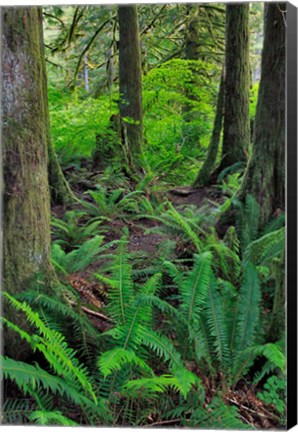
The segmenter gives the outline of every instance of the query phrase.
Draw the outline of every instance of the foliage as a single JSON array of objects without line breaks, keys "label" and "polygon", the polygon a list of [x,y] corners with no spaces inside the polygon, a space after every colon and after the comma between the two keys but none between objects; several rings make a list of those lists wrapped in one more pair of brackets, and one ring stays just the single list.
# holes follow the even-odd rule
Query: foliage
[{"label": "foliage", "polygon": [[51,124],[51,133],[53,142],[61,164],[65,167],[70,164],[74,164],[80,167],[80,159],[91,156],[96,144],[96,135],[101,135],[105,134],[108,138],[106,143],[107,147],[112,146],[118,141],[114,131],[109,128],[110,124],[110,117],[117,112],[116,104],[111,101],[108,97],[104,96],[98,99],[91,98],[83,99],[77,94],[61,92],[55,88],[49,88],[49,100]]},{"label": "foliage", "polygon": [[52,261],[58,270],[65,274],[69,274],[77,272],[85,268],[94,261],[95,257],[100,253],[111,247],[114,242],[103,245],[102,244],[104,237],[102,236],[95,236],[88,240],[76,249],[68,253],[66,253],[58,243],[52,243]]},{"label": "foliage", "polygon": [[[118,36],[117,6],[48,6],[44,8],[45,28],[45,49],[48,67],[51,137],[63,169],[77,196],[77,204],[62,209],[64,217],[52,219],[52,260],[56,276],[64,282],[74,276],[83,282],[87,271],[94,287],[103,286],[104,301],[95,307],[82,305],[80,296],[88,292],[83,283],[79,290],[60,282],[51,288],[51,296],[43,292],[45,281],[16,295],[3,294],[15,314],[23,317],[24,327],[5,317],[2,323],[32,348],[32,356],[28,362],[2,356],[2,371],[4,383],[3,423],[13,424],[147,427],[173,425],[177,427],[251,429],[258,413],[246,418],[244,410],[250,411],[241,398],[248,388],[257,406],[265,406],[279,426],[285,424],[285,393],[286,363],[283,332],[272,341],[267,333],[275,308],[275,292],[282,285],[285,229],[285,214],[276,215],[265,227],[259,227],[260,209],[254,197],[248,194],[243,203],[236,198],[246,163],[238,162],[219,173],[212,186],[196,193],[198,202],[190,197],[194,190],[169,195],[169,188],[192,183],[206,155],[211,136],[224,51],[225,11],[221,4],[178,4],[138,5],[142,55],[143,89],[143,147],[146,171],[133,179],[122,162],[121,123],[115,127],[114,120],[118,115]],[[262,35],[262,5],[253,4],[251,8],[251,51],[253,79],[250,97],[250,115],[252,132],[257,101],[259,64]],[[186,48],[195,15],[200,18],[197,60],[186,60]],[[224,227],[225,233],[221,232],[221,217],[233,207],[235,211],[235,226]],[[95,162],[95,145],[101,146],[108,163]]]},{"label": "foliage", "polygon": [[[217,89],[214,81],[211,76],[215,74],[211,69],[211,65],[200,60],[195,61],[175,59],[161,65],[157,68],[152,69],[146,76],[144,80],[144,131],[148,146],[146,150],[146,155],[152,169],[159,174],[166,173],[168,181],[175,179],[175,183],[190,182],[197,171],[197,165],[196,160],[202,155],[208,144],[212,126]],[[187,122],[183,119],[186,104],[189,108],[186,113],[193,116],[192,120]]]},{"label": "foliage", "polygon": [[63,218],[58,218],[52,217],[52,220],[51,224],[54,228],[54,240],[57,244],[61,244],[65,245],[69,247],[77,247],[87,240],[92,236],[98,235],[98,231],[102,231],[99,226],[105,218],[101,217],[90,219],[85,223],[80,221],[88,214],[82,211],[71,210],[66,212]]},{"label": "foliage", "polygon": [[48,372],[37,364],[33,365],[3,357],[2,362],[2,372],[5,378],[15,381],[24,394],[29,394],[34,398],[38,407],[44,414],[44,418],[35,410],[30,413],[29,419],[39,422],[44,421],[71,425],[71,419],[67,419],[65,415],[48,408],[45,403],[52,405],[50,395],[57,395],[61,400],[68,399],[78,406],[87,414],[91,409],[97,419],[108,418],[107,408],[102,400],[96,396],[91,378],[85,366],[79,363],[74,350],[69,347],[62,334],[49,328],[42,320],[38,313],[34,312],[26,302],[20,302],[6,293],[5,297],[17,311],[24,313],[29,323],[36,328],[36,333],[31,335],[3,317],[4,323],[19,334],[32,348],[33,352],[38,351],[43,355],[51,368],[51,372]]},{"label": "foliage", "polygon": [[274,375],[267,379],[264,385],[264,389],[262,392],[258,393],[258,397],[262,400],[268,405],[272,404],[280,415],[284,415],[286,407],[285,402],[286,381],[284,376],[279,377]]}]

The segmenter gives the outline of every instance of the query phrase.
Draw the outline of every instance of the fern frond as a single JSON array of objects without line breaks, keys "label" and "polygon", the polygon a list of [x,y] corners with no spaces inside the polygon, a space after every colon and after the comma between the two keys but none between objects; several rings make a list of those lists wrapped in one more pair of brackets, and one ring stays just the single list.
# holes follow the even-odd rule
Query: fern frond
[{"label": "fern frond", "polygon": [[240,241],[241,246],[241,250],[244,251],[249,244],[257,238],[258,231],[259,227],[260,209],[258,204],[255,199],[252,195],[248,194],[246,197],[245,203],[242,203],[235,199],[234,201],[234,205],[236,209],[236,225],[238,230]]},{"label": "fern frond", "polygon": [[184,318],[181,314],[180,311],[167,302],[155,296],[151,295],[144,295],[140,294],[138,296],[136,305],[140,304],[143,305],[149,305],[150,307],[154,307],[164,313],[175,318],[176,319],[180,322],[187,324]]},{"label": "fern frond", "polygon": [[250,261],[246,265],[244,272],[244,280],[240,288],[240,296],[238,309],[237,330],[237,336],[235,342],[235,352],[240,352],[249,347],[253,344],[259,320],[260,307],[259,304],[261,296],[258,275],[255,267]]},{"label": "fern frond", "polygon": [[211,266],[212,254],[209,252],[205,252],[195,258],[194,268],[189,275],[179,287],[181,298],[181,311],[190,328],[194,320],[198,319],[202,307],[204,303],[209,285],[210,279],[212,273]]},{"label": "fern frond", "polygon": [[72,426],[79,426],[79,424],[72,420],[66,417],[59,411],[35,411],[30,414],[29,419],[32,423],[33,422],[38,425],[45,426],[51,425]]},{"label": "fern frond", "polygon": [[274,368],[279,368],[282,373],[285,374],[286,372],[286,358],[284,354],[280,348],[277,343],[268,343],[263,345],[252,347],[251,351],[257,356],[258,355],[262,355],[267,358]]},{"label": "fern frond", "polygon": [[218,398],[214,398],[210,404],[206,408],[198,407],[192,414],[188,423],[190,426],[197,427],[205,429],[227,429],[229,430],[234,429],[238,430],[245,429],[255,429],[252,425],[244,423],[241,421],[239,413],[235,406],[231,406],[225,405],[223,401]]},{"label": "fern frond", "polygon": [[161,334],[154,331],[143,327],[140,331],[140,335],[142,343],[143,344],[153,350],[159,357],[163,357],[165,361],[169,361],[171,367],[175,368],[176,367],[184,367],[181,357],[170,340]]},{"label": "fern frond", "polygon": [[123,389],[130,392],[130,394],[136,397],[140,397],[140,393],[144,394],[148,397],[154,397],[154,393],[162,393],[166,391],[168,387],[172,387],[175,391],[179,392],[186,398],[193,385],[200,382],[198,378],[193,374],[191,372],[184,369],[183,371],[181,370],[177,371],[177,375],[163,375],[156,377],[135,379],[128,382],[123,386]]},{"label": "fern frond", "polygon": [[231,360],[230,355],[230,351],[228,345],[228,338],[226,325],[223,308],[223,303],[220,295],[218,291],[217,283],[216,279],[213,275],[210,279],[206,301],[206,306],[205,310],[206,312],[207,322],[210,334],[212,336],[214,347],[217,357],[219,361],[222,366],[228,366]]},{"label": "fern frond", "polygon": [[181,227],[183,231],[186,235],[193,243],[197,249],[198,253],[200,253],[202,248],[201,243],[201,242],[198,236],[193,230],[190,226],[189,224],[183,216],[175,209],[171,203],[169,203],[169,213],[177,224],[177,225]]},{"label": "fern frond", "polygon": [[68,346],[63,335],[55,331],[48,328],[40,318],[38,314],[31,309],[30,306],[25,303],[21,303],[7,293],[4,293],[5,296],[14,307],[15,309],[25,313],[28,321],[37,328],[37,330],[40,336],[36,335],[32,336],[30,340],[33,349],[38,349],[45,357],[58,375],[63,376],[71,382],[73,380],[79,383],[84,390],[91,395],[96,403],[96,397],[90,384],[88,375],[84,366],[80,365],[79,361],[75,357],[76,352],[70,348]]},{"label": "fern frond", "polygon": [[19,424],[23,424],[28,422],[28,418],[32,410],[36,409],[36,404],[34,400],[28,398],[26,399],[10,399],[6,398],[3,402],[2,409],[2,419],[1,424],[10,424],[14,425]]},{"label": "fern frond", "polygon": [[104,377],[106,377],[116,370],[120,370],[126,365],[135,365],[148,374],[153,375],[152,369],[148,366],[146,362],[136,355],[133,351],[127,350],[123,348],[114,348],[114,349],[107,351],[100,356],[98,360],[97,364],[100,370]]},{"label": "fern frond", "polygon": [[121,322],[125,325],[127,318],[126,309],[134,295],[133,291],[132,268],[128,261],[127,240],[124,236],[119,243],[118,250],[112,269],[112,281],[111,288],[109,291],[109,302],[107,308],[107,310],[111,317],[117,322]]},{"label": "fern frond", "polygon": [[282,254],[284,248],[285,234],[285,228],[283,227],[278,230],[271,232],[252,242],[248,245],[244,253],[244,260],[253,262],[256,265],[263,266],[269,263],[273,258]]}]

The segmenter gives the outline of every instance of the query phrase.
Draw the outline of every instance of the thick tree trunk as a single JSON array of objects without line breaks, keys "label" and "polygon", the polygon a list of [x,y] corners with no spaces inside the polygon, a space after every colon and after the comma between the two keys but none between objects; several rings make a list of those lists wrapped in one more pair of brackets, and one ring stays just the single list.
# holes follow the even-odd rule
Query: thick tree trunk
[{"label": "thick tree trunk", "polygon": [[207,156],[199,173],[193,185],[195,187],[204,186],[210,183],[213,169],[215,164],[219,146],[220,138],[222,127],[223,114],[224,100],[224,73],[222,73],[218,95],[215,117],[214,123],[213,130],[210,143],[208,149]]},{"label": "thick tree trunk", "polygon": [[[43,61],[41,39],[42,13],[35,7],[2,8],[3,43],[2,48],[2,102],[4,197],[4,214],[3,218],[4,232],[4,290],[13,294],[26,290],[37,277],[41,277],[43,281],[42,289],[47,290],[53,277],[50,261],[50,199],[47,166],[48,161],[46,120],[46,102],[43,90]],[[19,344],[10,332],[4,331],[4,352],[8,355],[17,356],[20,350]],[[24,324],[4,302],[4,315],[20,325]]]},{"label": "thick tree trunk", "polygon": [[120,102],[120,113],[122,124],[122,139],[125,157],[129,165],[129,169],[133,172],[139,172],[143,166],[142,155],[142,77],[140,48],[137,9],[135,5],[129,6],[119,6],[118,10],[119,22],[119,80]]},{"label": "thick tree trunk", "polygon": [[250,140],[249,98],[250,81],[249,58],[249,4],[231,4],[226,5],[226,69],[225,87],[224,130],[222,152],[222,158],[219,171],[237,162],[246,160],[246,154]]},{"label": "thick tree trunk", "polygon": [[285,187],[285,27],[284,15],[286,4],[269,3],[265,4],[265,26],[264,43],[262,55],[262,70],[256,111],[252,155],[245,173],[238,195],[239,200],[244,200],[248,193],[255,197],[260,206],[260,226],[264,225],[278,209],[284,209]]}]

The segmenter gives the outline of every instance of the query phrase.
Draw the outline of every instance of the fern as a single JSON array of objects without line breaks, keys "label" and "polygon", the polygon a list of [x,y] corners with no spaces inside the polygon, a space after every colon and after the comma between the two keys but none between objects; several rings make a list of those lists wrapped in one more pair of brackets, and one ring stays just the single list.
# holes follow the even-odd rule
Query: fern
[{"label": "fern", "polygon": [[[23,362],[14,360],[6,357],[1,357],[1,371],[4,377],[15,381],[19,388],[26,394],[31,389],[35,390],[39,388],[49,391],[62,397],[66,397],[73,402],[81,406],[89,406],[97,410],[95,403],[80,393],[76,387],[71,385],[68,381],[67,383],[61,378],[49,373],[37,365],[34,366]],[[104,407],[101,403],[101,409]]]},{"label": "fern", "polygon": [[134,379],[136,380],[129,381],[123,386],[123,390],[128,391],[130,395],[135,397],[139,397],[141,392],[143,397],[154,397],[156,393],[164,393],[167,389],[169,387],[173,388],[176,391],[181,393],[185,398],[189,392],[190,388],[195,384],[199,382],[198,378],[195,375],[188,371],[185,371],[189,373],[184,373],[183,378],[170,375],[162,375],[157,377]]},{"label": "fern", "polygon": [[236,407],[232,406],[225,405],[223,401],[217,397],[212,399],[212,401],[206,408],[200,407],[195,409],[195,410],[191,416],[189,422],[185,423],[189,426],[202,428],[207,429],[229,429],[227,430],[235,429],[239,430],[244,429],[254,429],[252,425],[244,423],[241,421],[239,413]]},{"label": "fern", "polygon": [[181,311],[190,328],[193,326],[193,322],[198,319],[202,306],[204,303],[208,288],[211,275],[211,262],[212,256],[210,252],[205,253],[196,257],[194,267],[187,278],[179,287],[181,298]]},{"label": "fern", "polygon": [[116,259],[112,267],[112,278],[110,279],[98,274],[94,274],[98,279],[110,286],[109,295],[109,301],[107,310],[111,317],[117,322],[125,323],[127,319],[127,306],[133,297],[132,268],[128,261],[127,244],[127,240],[124,236],[118,246],[118,252],[116,256]]},{"label": "fern", "polygon": [[[56,373],[70,382],[74,382],[80,385],[84,392],[92,397],[95,403],[97,403],[97,399],[92,388],[85,366],[80,365],[78,361],[75,357],[75,351],[69,348],[65,340],[64,336],[57,332],[48,328],[42,321],[37,313],[32,311],[32,310],[28,304],[19,302],[7,293],[4,293],[5,297],[9,300],[16,310],[21,311],[25,313],[28,321],[36,327],[39,335],[30,336],[23,331],[19,332],[20,336],[25,338],[32,346],[34,350],[39,350],[49,362]],[[9,321],[5,320],[8,325],[10,325]],[[16,331],[15,325],[11,324]]]},{"label": "fern", "polygon": [[69,253],[65,253],[61,247],[61,246],[56,243],[52,244],[52,261],[59,269],[63,269],[64,273],[68,274],[80,271],[86,267],[94,260],[95,256],[99,254],[101,245],[104,237],[102,236],[96,236],[91,239],[87,241],[77,249]]},{"label": "fern", "polygon": [[50,411],[52,412],[44,411],[34,411],[30,414],[29,419],[32,423],[33,422],[38,425],[45,426],[51,425],[72,426],[79,426],[79,424],[72,420],[66,417],[59,411]]},{"label": "fern", "polygon": [[169,208],[169,212],[168,213],[172,218],[175,223],[180,227],[188,238],[192,241],[196,248],[199,253],[201,252],[201,242],[198,236],[191,227],[190,225],[183,216],[181,216],[179,212],[175,209],[171,203],[168,203]]},{"label": "fern", "polygon": [[246,164],[245,162],[237,162],[232,165],[228,167],[221,171],[218,177],[218,182],[221,182],[224,178],[224,177],[228,175],[233,174],[239,171],[244,171]]},{"label": "fern", "polygon": [[259,206],[255,199],[252,195],[248,194],[246,197],[245,203],[242,203],[234,198],[234,205],[236,209],[236,224],[240,240],[241,250],[244,251],[249,244],[257,238],[259,227],[259,223],[260,211]]},{"label": "fern", "polygon": [[273,258],[279,256],[283,253],[285,236],[285,228],[283,227],[275,231],[271,232],[252,242],[248,245],[244,253],[244,260],[253,262],[256,265],[263,266],[271,262]]},{"label": "fern", "polygon": [[73,210],[66,212],[63,219],[59,219],[52,217],[51,225],[55,228],[54,233],[54,237],[57,238],[56,243],[61,244],[65,244],[73,247],[77,247],[83,242],[92,236],[98,234],[99,226],[105,218],[101,217],[93,218],[84,223],[79,222],[88,214],[82,211]]},{"label": "fern", "polygon": [[260,290],[259,281],[256,269],[253,264],[248,262],[246,265],[244,272],[244,280],[240,289],[240,297],[238,310],[237,327],[237,336],[235,342],[235,352],[242,351],[246,348],[250,347],[254,342],[254,340],[259,321],[259,314]]},{"label": "fern", "polygon": [[125,365],[136,365],[149,375],[152,375],[153,373],[152,369],[147,365],[145,361],[140,358],[132,351],[127,350],[123,348],[115,348],[105,352],[98,360],[98,366],[102,374],[106,377],[114,371],[119,370]]},{"label": "fern", "polygon": [[7,399],[7,398],[3,401],[2,410],[2,424],[22,424],[27,423],[30,413],[35,409],[36,405],[35,401],[29,398],[21,399],[20,400],[14,399]]},{"label": "fern", "polygon": [[230,362],[230,354],[228,346],[228,339],[221,298],[218,292],[217,281],[213,275],[209,283],[207,298],[206,303],[206,312],[207,322],[209,329],[210,335],[212,336],[214,347],[216,354],[221,366],[226,367]]}]

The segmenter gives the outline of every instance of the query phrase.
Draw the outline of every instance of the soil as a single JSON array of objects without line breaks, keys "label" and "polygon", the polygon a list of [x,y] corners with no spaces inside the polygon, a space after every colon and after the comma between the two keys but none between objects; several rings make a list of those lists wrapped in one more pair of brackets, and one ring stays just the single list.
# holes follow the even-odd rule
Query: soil
[{"label": "soil", "polygon": [[[150,232],[150,228],[159,225],[155,220],[143,218],[138,220],[133,220],[128,217],[124,220],[115,216],[109,221],[103,224],[109,228],[104,234],[105,238],[103,242],[108,243],[121,238],[124,228],[128,229],[129,233],[129,238],[128,251],[137,257],[141,255],[150,260],[157,256],[159,245],[167,239],[166,235]],[[179,210],[190,205],[200,207],[211,202],[215,202],[220,203],[222,200],[220,191],[214,187],[196,188],[186,186],[164,191],[159,198],[162,200],[168,200]],[[86,295],[91,286],[93,294],[103,289],[94,276],[106,262],[105,258],[100,257],[82,271],[78,273],[70,275],[68,281],[79,293],[82,300],[86,302]],[[81,178],[77,175],[71,178],[71,185],[78,198],[86,200],[88,196],[84,195],[85,189],[81,180],[76,182]],[[52,214],[57,218],[62,219],[66,211],[80,209],[80,205],[76,203],[71,206],[56,205],[52,207]],[[112,254],[116,252],[118,246],[114,245],[106,252]],[[93,317],[89,318],[98,325],[99,320]],[[88,186],[90,182],[90,175],[88,175]],[[102,298],[97,298],[102,302]]]}]

